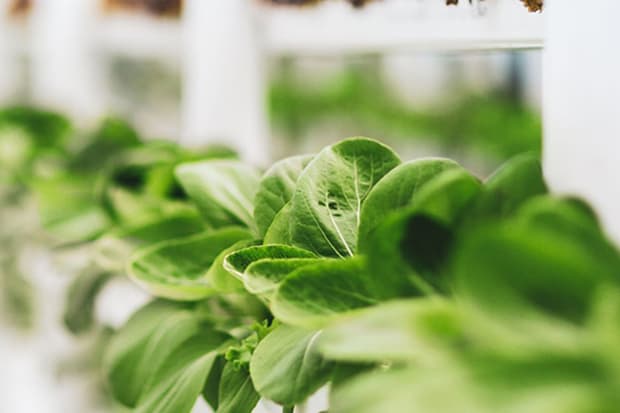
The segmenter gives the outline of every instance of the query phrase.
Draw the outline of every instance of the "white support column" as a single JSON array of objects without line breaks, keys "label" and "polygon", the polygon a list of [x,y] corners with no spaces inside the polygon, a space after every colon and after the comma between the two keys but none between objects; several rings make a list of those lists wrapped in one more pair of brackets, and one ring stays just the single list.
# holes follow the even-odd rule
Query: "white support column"
[{"label": "white support column", "polygon": [[12,98],[15,92],[15,86],[18,82],[15,69],[14,40],[11,40],[11,30],[7,15],[8,5],[8,0],[0,0],[0,105],[6,104],[8,100]]},{"label": "white support column", "polygon": [[224,143],[239,151],[244,160],[261,164],[268,159],[267,124],[265,111],[266,89],[262,56],[251,2],[247,0],[185,0],[183,17],[184,42],[183,59],[183,97],[182,142],[193,146],[211,143]]},{"label": "white support column", "polygon": [[610,235],[620,243],[620,45],[620,25],[617,20],[620,13],[620,0],[603,0],[587,2],[580,0],[548,0],[546,10],[548,29],[544,61],[544,112],[545,120],[544,165],[547,180],[556,192],[580,195],[590,202],[596,209]]},{"label": "white support column", "polygon": [[96,54],[92,44],[97,2],[96,0],[38,0],[35,5],[31,21],[32,81],[33,99],[35,103],[53,108],[64,112],[80,123],[88,123],[100,117],[105,109],[105,101],[99,74],[100,67],[96,59]]}]

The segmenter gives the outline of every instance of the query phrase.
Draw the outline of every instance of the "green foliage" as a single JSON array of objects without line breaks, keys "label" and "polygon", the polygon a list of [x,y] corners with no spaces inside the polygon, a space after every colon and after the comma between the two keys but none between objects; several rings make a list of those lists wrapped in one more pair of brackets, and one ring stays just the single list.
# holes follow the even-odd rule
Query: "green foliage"
[{"label": "green foliage", "polygon": [[381,217],[408,205],[419,190],[423,188],[425,183],[443,171],[449,169],[459,167],[453,161],[441,159],[421,159],[401,164],[388,173],[369,194],[367,199],[362,208],[360,218],[360,230],[358,242],[358,247],[362,250],[376,228],[382,221]]},{"label": "green foliage", "polygon": [[462,91],[459,97],[424,110],[411,108],[382,82],[377,63],[372,60],[366,64],[349,67],[321,84],[309,82],[306,77],[296,77],[291,65],[285,62],[283,69],[271,86],[269,100],[270,114],[274,127],[290,140],[296,140],[309,135],[312,128],[328,122],[337,126],[343,125],[343,129],[359,131],[369,136],[391,137],[395,140],[435,144],[449,155],[482,156],[493,164],[498,164],[511,157],[527,151],[541,153],[542,124],[540,115],[500,90],[483,96]]},{"label": "green foliage", "polygon": [[236,224],[242,224],[256,231],[253,215],[254,211],[253,202],[259,183],[260,175],[256,170],[240,162],[216,160],[196,163],[184,164],[178,167],[176,171],[177,176],[183,187],[188,194],[194,201],[208,223],[215,228]]},{"label": "green foliage", "polygon": [[317,331],[310,331],[286,325],[282,325],[270,333],[265,339],[261,341],[253,355],[250,365],[250,371],[253,383],[259,393],[263,396],[285,406],[291,406],[304,401],[329,380],[332,365],[322,357],[317,348],[316,344],[321,332]]},{"label": "green foliage", "polygon": [[[130,277],[157,298],[137,312],[112,338],[104,359],[104,371],[112,397],[134,412],[188,413],[201,396],[219,413],[250,413],[262,397],[276,402],[289,412],[323,386],[330,384],[330,413],[420,412],[612,413],[620,402],[620,327],[620,254],[603,232],[593,212],[582,201],[548,195],[537,156],[519,155],[483,182],[453,161],[432,158],[402,163],[388,147],[367,138],[351,138],[327,147],[315,156],[285,159],[263,174],[239,161],[203,158],[165,146],[138,146],[119,124],[110,131],[112,143],[127,143],[99,173],[97,189],[56,174],[63,184],[32,184],[40,195],[46,226],[74,240],[94,239],[96,270],[77,280],[71,289],[66,322],[76,332],[90,325],[94,298],[108,275],[126,268]],[[86,231],[79,224],[91,207],[106,218]],[[63,193],[69,201],[65,212],[61,209]]]},{"label": "green foliage", "polygon": [[276,163],[263,175],[258,192],[255,197],[254,202],[254,216],[259,230],[259,234],[263,236],[267,233],[274,220],[277,215],[291,199],[295,190],[298,177],[312,159],[312,155],[298,156],[287,158]]},{"label": "green foliage", "polygon": [[343,257],[354,255],[356,249],[362,206],[374,185],[386,174],[401,162],[393,151],[380,143],[366,138],[351,138],[326,148],[317,155],[300,176],[291,202],[290,225],[290,233],[293,244],[311,250],[319,255]]},{"label": "green foliage", "polygon": [[128,265],[128,275],[152,294],[159,297],[180,300],[198,300],[210,295],[213,291],[208,282],[207,273],[221,252],[238,242],[249,239],[251,235],[247,230],[240,227],[228,227],[191,236],[187,238],[170,240],[154,244],[139,250],[132,256]]}]

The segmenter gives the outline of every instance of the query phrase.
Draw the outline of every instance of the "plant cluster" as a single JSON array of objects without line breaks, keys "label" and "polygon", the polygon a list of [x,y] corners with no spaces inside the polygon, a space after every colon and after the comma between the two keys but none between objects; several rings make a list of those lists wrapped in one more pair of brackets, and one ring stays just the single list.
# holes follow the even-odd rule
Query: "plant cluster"
[{"label": "plant cluster", "polygon": [[106,350],[103,367],[110,391],[118,402],[135,412],[189,413],[198,398],[203,397],[217,413],[250,413],[261,398],[276,402],[288,413],[325,385],[329,387],[330,413],[423,412],[612,413],[620,401],[620,255],[603,233],[593,212],[582,201],[548,195],[537,156],[525,154],[513,158],[483,182],[449,158],[426,158],[403,162],[391,149],[374,140],[358,136],[326,147],[317,154],[297,156],[278,161],[264,172],[235,159],[177,159],[164,169],[145,167],[142,155],[138,167],[105,168],[104,205],[118,217],[149,217],[133,224],[107,227],[98,237],[96,253],[111,271],[122,271],[154,297],[115,334]]},{"label": "plant cluster", "polygon": [[458,159],[472,157],[489,160],[493,168],[511,157],[524,152],[540,152],[542,133],[541,116],[504,91],[497,91],[487,96],[474,95],[463,92],[462,97],[452,104],[445,103],[422,111],[409,108],[381,82],[380,77],[370,64],[361,70],[353,66],[330,78],[323,84],[310,86],[297,79],[289,64],[284,64],[277,80],[270,85],[269,106],[272,123],[279,132],[290,140],[299,140],[311,135],[312,128],[326,123],[339,125],[345,123],[341,129],[363,130],[368,135],[380,134],[393,139],[426,142],[439,147],[442,153]]}]

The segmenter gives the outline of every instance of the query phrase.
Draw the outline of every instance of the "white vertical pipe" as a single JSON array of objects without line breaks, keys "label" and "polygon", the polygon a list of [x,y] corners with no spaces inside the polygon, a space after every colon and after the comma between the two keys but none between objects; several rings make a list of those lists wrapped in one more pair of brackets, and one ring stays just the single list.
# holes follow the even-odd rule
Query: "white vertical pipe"
[{"label": "white vertical pipe", "polygon": [[251,2],[247,0],[186,0],[184,5],[183,20],[184,39],[183,64],[182,141],[189,145],[201,145],[209,143],[225,143],[237,150],[245,160],[256,163],[264,163],[268,158],[268,145],[265,106],[265,81],[261,51]]},{"label": "white vertical pipe", "polygon": [[12,42],[10,39],[10,31],[7,11],[8,9],[8,0],[0,0],[0,105],[6,103],[13,95],[15,91],[14,87],[17,82],[14,69],[15,57]]},{"label": "white vertical pipe", "polygon": [[81,123],[89,123],[101,116],[104,110],[104,101],[99,72],[100,68],[92,44],[94,34],[97,0],[38,0],[35,5],[31,21],[32,45],[32,82],[33,100],[38,104],[63,111]]},{"label": "white vertical pipe", "polygon": [[545,119],[544,164],[546,177],[553,190],[562,193],[576,194],[588,200],[596,209],[609,233],[616,241],[620,242],[620,48],[620,25],[617,20],[620,15],[620,0],[602,0],[586,2],[579,0],[547,0],[545,12],[547,16],[548,34],[544,55],[544,113]]}]

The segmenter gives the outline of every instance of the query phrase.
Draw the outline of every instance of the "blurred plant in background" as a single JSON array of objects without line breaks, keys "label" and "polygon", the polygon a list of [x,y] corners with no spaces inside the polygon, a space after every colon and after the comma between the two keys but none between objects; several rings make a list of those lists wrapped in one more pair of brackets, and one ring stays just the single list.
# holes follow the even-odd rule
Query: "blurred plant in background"
[{"label": "blurred plant in background", "polygon": [[481,159],[486,165],[474,165],[474,169],[492,169],[510,157],[523,152],[540,152],[542,129],[540,115],[517,99],[507,90],[497,90],[485,95],[466,92],[457,93],[448,101],[423,110],[411,108],[388,87],[370,64],[352,65],[318,85],[299,78],[289,62],[285,62],[271,85],[269,105],[272,122],[277,133],[297,144],[312,135],[312,129],[321,124],[330,123],[337,129],[352,129],[368,136],[380,136],[395,145],[413,147],[422,144],[432,144],[436,152],[462,161],[468,158]]},{"label": "blurred plant in background", "polygon": [[5,320],[23,328],[29,328],[34,322],[34,305],[32,288],[27,278],[23,276],[19,260],[20,251],[26,243],[32,242],[36,232],[36,220],[31,219],[34,215],[34,206],[28,192],[27,183],[33,179],[35,175],[47,173],[54,162],[63,152],[63,148],[73,130],[68,120],[54,113],[30,109],[23,107],[14,107],[0,110],[0,178],[0,242],[3,247],[0,251],[0,301]]}]

